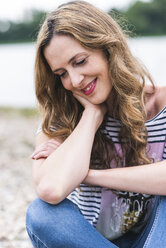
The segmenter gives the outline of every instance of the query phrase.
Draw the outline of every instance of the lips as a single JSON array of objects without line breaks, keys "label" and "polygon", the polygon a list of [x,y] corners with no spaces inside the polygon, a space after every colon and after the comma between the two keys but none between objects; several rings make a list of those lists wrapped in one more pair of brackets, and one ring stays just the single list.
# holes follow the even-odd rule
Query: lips
[{"label": "lips", "polygon": [[96,86],[97,82],[97,78],[96,78],[91,82],[86,86],[86,87],[81,90],[85,95],[89,95],[92,94]]}]

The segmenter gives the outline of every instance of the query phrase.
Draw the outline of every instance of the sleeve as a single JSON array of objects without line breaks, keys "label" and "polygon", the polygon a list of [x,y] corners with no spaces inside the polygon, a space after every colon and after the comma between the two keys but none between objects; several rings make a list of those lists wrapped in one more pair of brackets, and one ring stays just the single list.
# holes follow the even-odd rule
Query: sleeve
[{"label": "sleeve", "polygon": [[[40,123],[37,129],[36,134],[37,136],[41,131],[42,133],[42,123]],[[57,130],[56,129],[54,126],[50,126],[50,130],[53,131]]]},{"label": "sleeve", "polygon": [[42,124],[40,123],[37,129],[36,134],[37,136],[42,130]]}]

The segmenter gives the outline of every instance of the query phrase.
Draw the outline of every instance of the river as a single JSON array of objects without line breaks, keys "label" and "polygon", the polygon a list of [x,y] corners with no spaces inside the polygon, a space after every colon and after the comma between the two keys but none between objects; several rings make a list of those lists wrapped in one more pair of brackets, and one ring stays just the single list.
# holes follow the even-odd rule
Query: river
[{"label": "river", "polygon": [[[25,43],[23,44],[6,44],[0,45],[0,106],[19,107],[35,107],[36,103],[34,91],[34,70],[35,48],[35,43]],[[129,44],[134,55],[145,64],[152,76],[154,80],[157,85],[162,85],[166,84],[165,74],[166,66],[166,36],[161,37],[146,37],[130,39]]]}]

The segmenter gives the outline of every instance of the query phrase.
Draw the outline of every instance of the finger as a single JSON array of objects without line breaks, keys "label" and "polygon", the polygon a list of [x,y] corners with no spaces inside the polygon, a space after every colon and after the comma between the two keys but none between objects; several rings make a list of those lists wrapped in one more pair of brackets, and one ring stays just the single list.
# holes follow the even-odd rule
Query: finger
[{"label": "finger", "polygon": [[60,142],[53,141],[50,141],[43,143],[38,147],[36,148],[32,155],[33,156],[37,153],[41,151],[46,150],[50,148],[57,148],[60,144]]},{"label": "finger", "polygon": [[47,151],[44,151],[40,152],[36,154],[32,157],[32,159],[37,160],[41,158],[47,158],[49,155]]},{"label": "finger", "polygon": [[[61,142],[54,139],[50,139],[48,142],[48,143],[61,144]],[[46,143],[47,143],[47,142],[46,141]]]},{"label": "finger", "polygon": [[44,148],[46,147],[41,147],[39,150],[39,148],[34,151],[31,156],[31,158],[32,158],[37,155],[37,154],[41,152],[45,152],[47,149]]},{"label": "finger", "polygon": [[88,100],[83,97],[76,94],[73,94],[73,95],[83,106],[84,107],[89,104],[91,104]]},{"label": "finger", "polygon": [[59,144],[49,144],[48,148],[55,151],[59,146]]},{"label": "finger", "polygon": [[58,146],[54,144],[53,146],[53,144],[49,144],[49,147],[48,144],[46,148],[46,146],[44,147],[41,148],[43,149],[39,149],[32,154],[31,158],[34,159],[35,159],[39,156],[41,155],[39,154],[46,156],[47,157],[52,153],[58,148]]},{"label": "finger", "polygon": [[48,141],[43,143],[38,147],[36,148],[38,149],[34,149],[36,150],[32,153],[31,158],[35,158],[34,157],[41,152],[48,152],[48,154],[50,154],[58,148],[61,143],[55,140],[56,139],[51,139]]}]

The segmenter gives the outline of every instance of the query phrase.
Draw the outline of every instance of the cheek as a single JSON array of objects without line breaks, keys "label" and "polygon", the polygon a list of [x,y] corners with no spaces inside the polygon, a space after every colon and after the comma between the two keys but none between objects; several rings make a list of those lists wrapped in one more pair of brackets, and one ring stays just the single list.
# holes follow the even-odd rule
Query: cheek
[{"label": "cheek", "polygon": [[109,81],[110,81],[109,71],[108,66],[107,64],[105,67],[105,70],[103,70],[105,78]]},{"label": "cheek", "polygon": [[61,80],[63,87],[67,90],[72,91],[72,86],[70,82],[66,80]]}]

